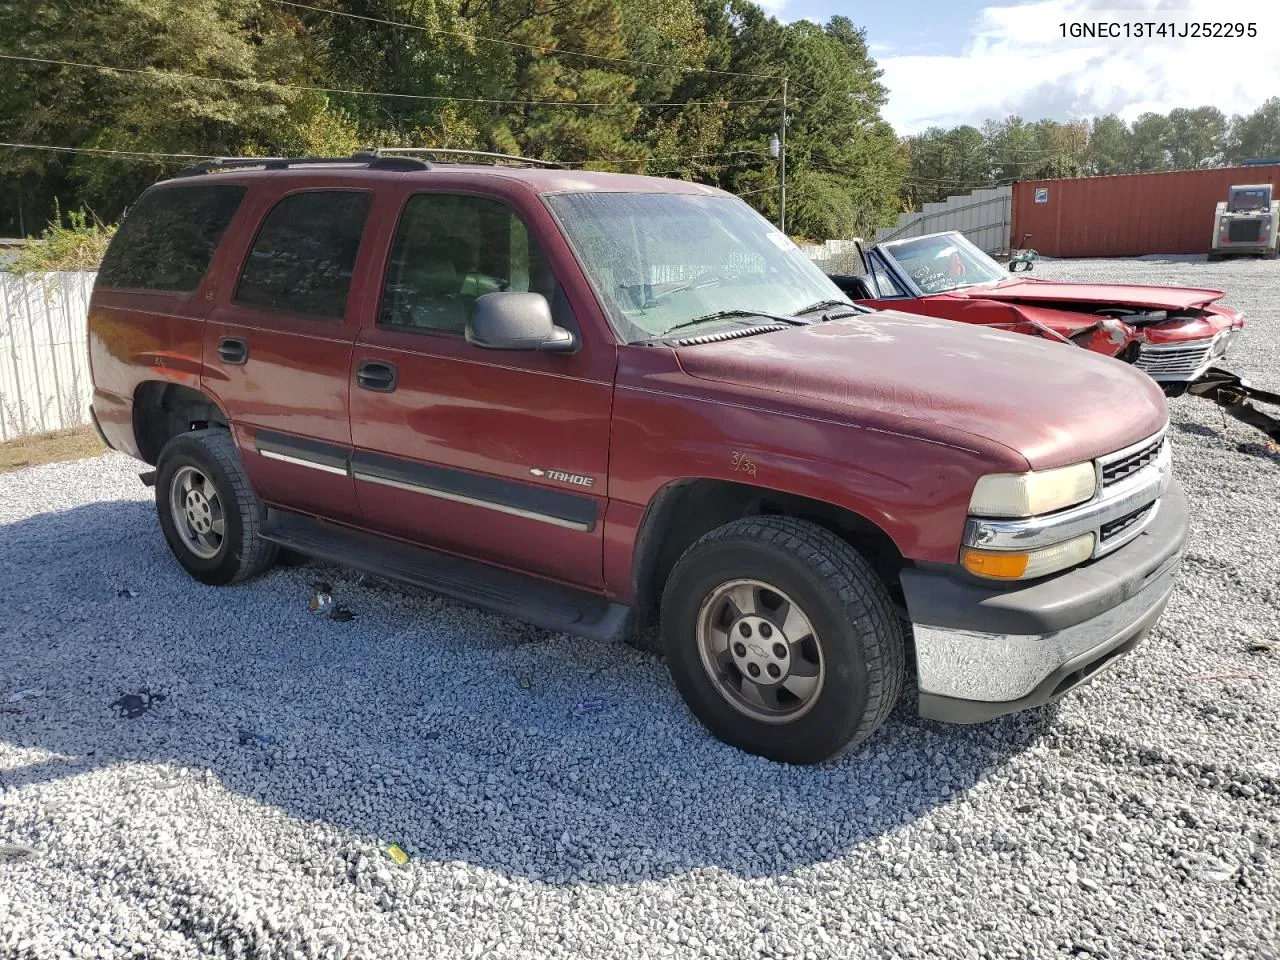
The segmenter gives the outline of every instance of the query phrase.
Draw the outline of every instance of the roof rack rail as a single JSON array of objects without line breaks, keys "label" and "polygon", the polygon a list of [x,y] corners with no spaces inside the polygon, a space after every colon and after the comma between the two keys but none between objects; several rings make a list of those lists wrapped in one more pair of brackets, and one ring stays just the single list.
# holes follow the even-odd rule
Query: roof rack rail
[{"label": "roof rack rail", "polygon": [[377,170],[416,171],[432,169],[433,164],[414,155],[438,156],[448,158],[482,158],[495,162],[508,161],[526,165],[560,169],[566,168],[557,162],[502,153],[450,148],[414,147],[371,147],[358,150],[349,156],[307,157],[217,157],[188,166],[173,174],[175,178],[197,176],[221,170],[246,169],[282,170],[297,166],[354,164]]},{"label": "roof rack rail", "polygon": [[514,161],[525,164],[557,169],[567,169],[561,164],[556,162],[497,152],[449,148],[415,147],[379,147],[368,148],[368,152],[384,156],[392,156],[404,154],[412,154],[439,155],[449,157],[478,157],[497,161],[502,160]]},{"label": "roof rack rail", "polygon": [[377,150],[360,150],[349,156],[317,157],[218,157],[188,166],[174,174],[175,178],[202,175],[220,170],[261,168],[267,170],[281,170],[296,166],[317,165],[358,164],[372,169],[412,171],[430,169],[430,164],[412,157],[384,156]]}]

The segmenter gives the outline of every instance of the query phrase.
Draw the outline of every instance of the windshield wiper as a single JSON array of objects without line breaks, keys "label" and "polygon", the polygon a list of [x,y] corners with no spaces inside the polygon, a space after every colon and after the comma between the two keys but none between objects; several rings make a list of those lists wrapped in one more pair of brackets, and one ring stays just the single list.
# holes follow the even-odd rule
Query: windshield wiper
[{"label": "windshield wiper", "polygon": [[870,308],[839,299],[826,299],[814,303],[795,312],[794,317],[799,317],[820,310],[826,310],[837,307],[844,307],[854,312],[852,314],[847,313],[836,316],[824,315],[822,320],[838,319],[852,315],[875,312]]},{"label": "windshield wiper", "polygon": [[809,325],[812,321],[802,320],[794,316],[782,316],[754,310],[731,309],[718,311],[675,324],[662,332],[654,339],[665,339],[674,331],[721,319],[759,317],[791,326]]}]

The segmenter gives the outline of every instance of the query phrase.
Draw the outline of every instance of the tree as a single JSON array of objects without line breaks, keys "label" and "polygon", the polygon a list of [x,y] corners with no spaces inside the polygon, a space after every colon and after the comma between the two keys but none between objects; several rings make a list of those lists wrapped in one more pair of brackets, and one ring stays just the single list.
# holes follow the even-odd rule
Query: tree
[{"label": "tree", "polygon": [[1076,120],[1065,124],[1046,119],[1037,121],[1031,125],[1036,144],[1035,155],[1022,173],[1022,178],[1048,179],[1077,177],[1083,175],[1087,152],[1088,134],[1087,124]]},{"label": "tree", "polygon": [[1247,116],[1235,116],[1231,122],[1225,150],[1228,162],[1236,163],[1252,159],[1280,158],[1280,97],[1271,97],[1258,108]]},{"label": "tree", "polygon": [[990,159],[988,145],[981,131],[972,126],[964,125],[948,130],[932,127],[917,136],[908,138],[905,143],[910,168],[903,193],[916,203],[930,202],[985,186],[990,178]]},{"label": "tree", "polygon": [[1226,149],[1227,120],[1221,110],[1209,105],[1191,109],[1177,107],[1168,114],[1168,153],[1174,169],[1189,169],[1216,165],[1222,158]]},{"label": "tree", "polygon": [[[846,18],[784,24],[746,0],[315,0],[306,8],[253,0],[0,0],[9,47],[37,57],[122,68],[118,71],[0,61],[0,126],[11,139],[78,150],[114,150],[133,154],[7,152],[0,156],[0,173],[17,182],[27,224],[45,220],[57,198],[70,210],[85,206],[108,222],[149,183],[184,162],[136,154],[345,154],[364,144],[486,148],[595,167],[682,176],[743,192],[766,216],[776,216],[779,167],[765,152],[770,137],[782,128],[782,78],[789,78],[788,145],[791,226],[798,232],[821,238],[869,229],[893,213],[904,163],[895,136],[880,114],[887,96],[862,32]],[[17,205],[0,213],[0,230],[16,227]]]},{"label": "tree", "polygon": [[1171,168],[1169,147],[1172,137],[1172,129],[1168,118],[1164,115],[1148,112],[1138,117],[1131,126],[1130,142],[1131,146],[1130,161],[1130,172],[1146,172],[1167,170]]},{"label": "tree", "polygon": [[[0,123],[11,140],[103,150],[201,154],[326,152],[354,145],[354,132],[345,114],[332,108],[325,95],[256,84],[256,79],[296,82],[304,63],[302,43],[274,11],[280,8],[253,0],[54,0],[39,4],[0,0],[9,47],[35,57],[132,68],[146,73],[115,73],[63,66],[6,61],[0,64]],[[28,202],[28,223],[36,210],[45,218],[57,198],[67,210],[86,206],[104,221],[114,219],[144,186],[182,162],[125,160],[102,155],[14,151],[0,154],[0,177],[17,179]],[[167,76],[157,71],[199,75],[207,79]]]},{"label": "tree", "polygon": [[845,18],[836,16],[823,27],[805,20],[783,25],[754,4],[737,0],[699,0],[708,46],[706,68],[751,76],[692,73],[676,89],[676,100],[766,101],[705,109],[719,126],[723,151],[741,151],[714,167],[691,163],[684,174],[746,195],[765,216],[775,219],[779,213],[779,166],[764,153],[770,138],[780,132],[782,77],[788,77],[787,171],[789,232],[817,239],[868,232],[898,209],[895,195],[902,174],[897,139],[879,114],[888,95],[880,81],[880,70],[868,54],[864,34]]},{"label": "tree", "polygon": [[1106,175],[1130,172],[1131,149],[1129,128],[1121,118],[1113,113],[1094,119],[1090,129],[1084,170],[1090,175]]},{"label": "tree", "polygon": [[1026,170],[1039,162],[1036,132],[1019,117],[1011,116],[1002,121],[987,121],[982,128],[991,157],[991,172],[993,183],[1012,182],[1029,175]]}]

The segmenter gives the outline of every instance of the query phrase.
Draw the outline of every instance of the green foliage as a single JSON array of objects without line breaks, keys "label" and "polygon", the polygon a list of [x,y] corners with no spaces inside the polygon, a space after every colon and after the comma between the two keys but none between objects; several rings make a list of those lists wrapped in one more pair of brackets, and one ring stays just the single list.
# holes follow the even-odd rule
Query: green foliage
[{"label": "green foliage", "polygon": [[1228,121],[1220,110],[1209,106],[1173,109],[1168,115],[1146,112],[1129,125],[1114,113],[1096,118],[1092,122],[1040,120],[1030,124],[1017,116],[986,123],[981,132],[968,125],[948,130],[934,127],[902,142],[908,168],[900,196],[909,208],[981,187],[1026,180],[1200,168],[1280,156],[1280,97],[1273,97],[1247,117],[1237,116]]},{"label": "green foliage", "polygon": [[1225,150],[1229,162],[1238,162],[1248,159],[1280,158],[1280,97],[1271,97],[1249,116],[1235,116],[1231,122]]},{"label": "green foliage", "polygon": [[[0,125],[9,140],[109,151],[211,155],[343,154],[367,144],[484,148],[614,170],[685,177],[742,191],[768,216],[776,216],[778,167],[765,154],[769,137],[781,127],[781,77],[790,77],[789,172],[792,232],[818,238],[866,231],[896,211],[901,160],[895,136],[879,115],[886,96],[861,32],[842,16],[821,27],[807,21],[784,25],[744,0],[309,0],[319,11],[251,0],[0,0],[0,20],[6,24],[6,49],[32,56],[146,71],[109,73],[48,64],[0,62]],[[85,204],[112,220],[150,183],[172,172],[185,161],[90,154],[0,150],[0,178],[15,188],[0,193],[0,234],[18,228],[20,200],[25,220],[46,216],[56,199],[74,207]],[[538,106],[543,101],[591,104],[583,107]],[[689,103],[700,104],[643,108],[640,103]],[[362,96],[359,91],[390,92],[399,97]],[[324,93],[281,85],[328,88]]]},{"label": "green foliage", "polygon": [[1094,119],[1091,130],[1085,160],[1086,175],[1109,175],[1127,172],[1129,168],[1129,129],[1123,120],[1114,113]]},{"label": "green foliage", "polygon": [[814,239],[868,234],[904,209],[983,186],[1015,180],[1193,167],[1280,154],[1280,97],[1246,117],[1227,118],[1210,107],[1143,115],[1131,125],[1113,116],[1068,123],[1011,117],[978,127],[932,128],[900,142],[882,116],[887,94],[863,32],[845,17],[783,24],[749,0],[311,0],[313,10],[254,0],[0,0],[6,50],[54,60],[110,65],[137,72],[104,72],[59,65],[0,61],[0,127],[12,141],[130,154],[0,150],[0,235],[50,217],[58,201],[67,209],[89,208],[114,221],[147,185],[181,167],[184,159],[140,158],[135,154],[254,155],[347,154],[361,145],[465,147],[512,152],[594,168],[686,178],[741,193],[768,218],[778,218],[780,165],[766,153],[769,138],[781,130],[783,78],[787,78],[787,230]]},{"label": "green foliage", "polygon": [[62,271],[96,271],[116,228],[112,226],[105,226],[82,210],[68,211],[65,222],[55,202],[55,215],[38,238],[33,238],[8,268],[11,273],[22,274]]}]

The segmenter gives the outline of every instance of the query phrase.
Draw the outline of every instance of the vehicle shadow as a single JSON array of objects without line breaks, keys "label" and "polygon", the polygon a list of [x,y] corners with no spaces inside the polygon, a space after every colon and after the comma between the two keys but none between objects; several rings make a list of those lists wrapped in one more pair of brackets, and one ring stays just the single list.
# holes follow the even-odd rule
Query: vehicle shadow
[{"label": "vehicle shadow", "polygon": [[[255,803],[343,831],[355,847],[398,842],[418,860],[465,862],[505,874],[556,883],[641,881],[710,866],[747,878],[774,875],[840,856],[951,802],[1036,740],[1053,718],[1052,707],[977,727],[948,727],[916,719],[906,697],[885,730],[854,754],[815,768],[790,767],[746,755],[711,739],[684,710],[658,659],[622,645],[592,644],[543,632],[430,595],[392,587],[331,567],[280,568],[249,584],[214,589],[192,581],[168,554],[148,501],[100,502],[0,526],[0,573],[6,612],[0,624],[0,701],[14,712],[0,713],[0,787],[25,792],[93,772],[109,771],[129,789],[125,803],[142,803],[166,790],[226,789]],[[325,578],[359,619],[343,624],[307,614],[309,582]],[[132,720],[123,715],[120,697],[145,690],[164,696]],[[925,842],[945,851],[947,838],[928,831],[915,847]],[[20,689],[43,691],[6,703]]]},{"label": "vehicle shadow", "polygon": [[1190,421],[1180,421],[1176,423],[1176,428],[1183,433],[1197,436],[1210,437],[1216,437],[1220,436],[1220,431],[1198,422]]}]

